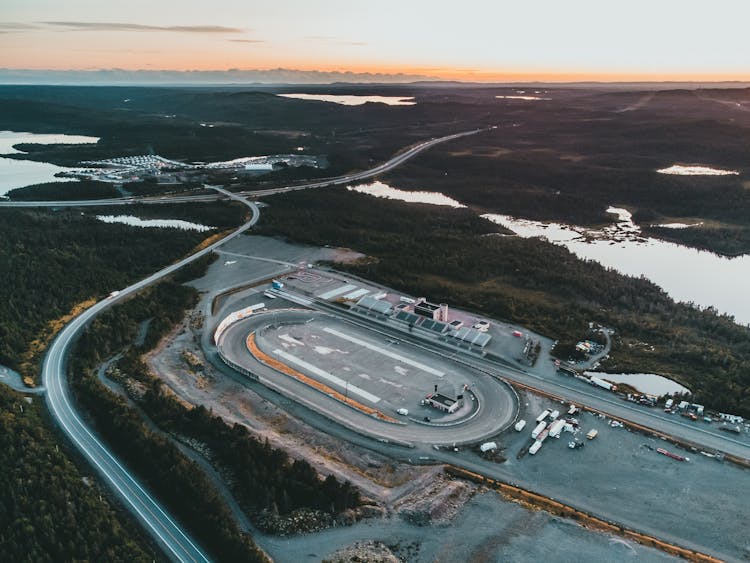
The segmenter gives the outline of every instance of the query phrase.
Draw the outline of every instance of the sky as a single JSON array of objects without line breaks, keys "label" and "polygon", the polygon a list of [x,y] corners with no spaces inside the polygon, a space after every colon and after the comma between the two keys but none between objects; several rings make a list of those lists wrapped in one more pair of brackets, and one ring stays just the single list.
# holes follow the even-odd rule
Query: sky
[{"label": "sky", "polygon": [[287,69],[393,73],[472,81],[575,81],[750,80],[750,51],[747,28],[750,17],[750,2],[743,0],[515,0],[477,0],[460,2],[443,0],[267,0],[124,0],[119,2],[88,0],[0,0],[0,68],[70,70],[122,69],[169,70]]}]

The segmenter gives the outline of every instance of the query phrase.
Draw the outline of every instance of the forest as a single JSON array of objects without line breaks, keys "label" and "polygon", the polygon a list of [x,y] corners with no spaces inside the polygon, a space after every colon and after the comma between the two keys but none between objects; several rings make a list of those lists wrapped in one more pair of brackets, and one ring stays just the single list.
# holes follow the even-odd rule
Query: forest
[{"label": "forest", "polygon": [[149,563],[159,556],[128,515],[111,503],[106,492],[100,489],[89,468],[78,470],[59,446],[58,436],[49,428],[41,396],[33,396],[30,402],[16,392],[0,385],[0,464],[3,474],[0,484],[0,552],[4,561],[37,563],[67,561],[112,561]]},{"label": "forest", "polygon": [[[57,326],[55,320],[67,314],[78,304],[121,288],[185,254],[202,241],[206,234],[171,230],[134,228],[123,225],[107,225],[77,211],[0,210],[0,364],[17,369],[30,378],[36,378],[44,344]],[[130,517],[112,506],[88,467],[77,470],[50,424],[40,398],[34,396],[30,405],[12,391],[0,385],[0,464],[4,477],[0,486],[0,551],[7,561],[151,561],[160,556]],[[230,225],[238,216],[227,205],[228,217],[217,208],[210,212],[218,224]],[[195,211],[195,219],[205,218]]]},{"label": "forest", "polygon": [[[141,360],[141,356],[156,345],[196,302],[196,290],[168,280],[98,317],[77,344],[71,363],[70,375],[76,398],[90,416],[98,431],[212,553],[221,561],[261,560],[250,539],[240,532],[227,508],[218,497],[213,485],[195,463],[185,457],[165,435],[186,437],[204,444],[211,453],[211,462],[229,476],[232,490],[250,518],[258,524],[289,515],[300,509],[313,509],[325,513],[330,521],[343,510],[359,506],[359,492],[348,483],[341,483],[331,475],[323,480],[306,461],[292,459],[285,453],[254,437],[241,425],[230,426],[203,406],[188,408],[166,389]],[[162,433],[147,428],[137,412],[121,397],[112,393],[97,379],[96,371],[101,361],[124,349],[124,354],[117,364],[122,376],[136,382],[145,392],[131,397]],[[131,346],[140,324],[151,320],[142,346]]]},{"label": "forest", "polygon": [[187,253],[205,238],[206,234],[172,229],[142,229],[116,224],[105,224],[76,210],[56,211],[0,210],[0,294],[0,363],[20,371],[24,376],[35,377],[36,359],[28,356],[36,341],[42,341],[51,334],[51,322],[69,313],[76,305],[94,297],[101,297],[155,271]]},{"label": "forest", "polygon": [[429,295],[433,300],[519,323],[558,340],[579,339],[592,321],[617,330],[613,351],[603,368],[615,372],[659,373],[679,381],[693,390],[697,401],[717,410],[750,416],[750,330],[709,309],[703,310],[673,302],[663,290],[643,278],[627,277],[592,262],[581,261],[566,249],[538,239],[499,235],[497,226],[474,215],[471,211],[380,199],[341,189],[329,189],[313,192],[295,192],[263,198],[269,205],[258,228],[259,232],[309,244],[346,246],[366,254],[371,258],[358,264],[337,267],[415,295]]},{"label": "forest", "polygon": [[9,199],[21,201],[50,201],[73,200],[117,198],[123,196],[112,184],[93,180],[81,180],[70,182],[51,182],[27,186],[10,190],[6,195]]}]

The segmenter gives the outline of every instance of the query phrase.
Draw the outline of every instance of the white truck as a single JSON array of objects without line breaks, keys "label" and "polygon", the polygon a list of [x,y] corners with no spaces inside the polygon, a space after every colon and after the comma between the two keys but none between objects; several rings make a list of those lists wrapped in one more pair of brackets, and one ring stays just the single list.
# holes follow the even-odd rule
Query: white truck
[{"label": "white truck", "polygon": [[514,427],[516,431],[520,432],[521,431],[525,428],[526,424],[526,420],[519,420],[515,425]]},{"label": "white truck", "polygon": [[544,422],[539,422],[539,423],[534,429],[531,434],[532,439],[537,439],[537,438],[542,431],[546,429],[546,423]]},{"label": "white truck", "polygon": [[560,414],[558,410],[555,410],[551,412],[550,417],[551,420],[554,421],[558,419]]},{"label": "white truck", "polygon": [[542,441],[535,441],[529,449],[529,454],[534,455],[538,452],[542,445]]},{"label": "white truck", "polygon": [[483,453],[497,449],[497,445],[495,441],[491,442],[487,442],[482,444],[481,443],[480,450]]},{"label": "white truck", "polygon": [[550,412],[549,410],[544,410],[536,419],[536,420],[538,423],[543,421],[549,416]]},{"label": "white truck", "polygon": [[555,438],[559,438],[560,435],[566,423],[565,420],[556,420],[551,426],[549,430],[549,436]]},{"label": "white truck", "polygon": [[591,384],[602,388],[611,391],[615,390],[616,386],[604,380],[594,376],[589,379]]}]

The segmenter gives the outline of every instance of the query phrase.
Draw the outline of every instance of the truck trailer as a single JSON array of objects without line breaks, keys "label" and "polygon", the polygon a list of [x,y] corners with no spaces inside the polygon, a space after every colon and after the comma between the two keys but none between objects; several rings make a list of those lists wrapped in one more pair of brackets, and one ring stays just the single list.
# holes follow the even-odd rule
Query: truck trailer
[{"label": "truck trailer", "polygon": [[555,438],[559,438],[560,435],[566,423],[565,420],[556,420],[551,426],[549,430],[549,436]]},{"label": "truck trailer", "polygon": [[550,411],[548,410],[544,410],[536,419],[537,422],[539,423],[543,421],[550,415]]},{"label": "truck trailer", "polygon": [[597,377],[590,377],[590,383],[594,385],[610,391],[616,390],[616,386],[604,380]]},{"label": "truck trailer", "polygon": [[531,434],[532,439],[536,439],[542,431],[546,429],[546,423],[544,422],[540,422],[534,429]]}]

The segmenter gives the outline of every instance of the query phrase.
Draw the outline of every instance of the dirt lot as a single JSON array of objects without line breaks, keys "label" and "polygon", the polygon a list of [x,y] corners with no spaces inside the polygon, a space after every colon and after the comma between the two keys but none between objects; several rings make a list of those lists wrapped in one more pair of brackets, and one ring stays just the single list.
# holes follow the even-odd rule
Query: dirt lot
[{"label": "dirt lot", "polygon": [[442,470],[438,467],[417,467],[398,463],[384,456],[358,447],[325,434],[290,416],[283,410],[262,398],[241,384],[217,372],[205,359],[199,345],[199,337],[190,316],[186,318],[147,358],[147,363],[176,395],[188,403],[195,405],[204,404],[230,424],[238,422],[248,427],[261,439],[268,439],[273,446],[284,450],[294,457],[304,458],[323,474],[332,474],[338,478],[348,480],[360,488],[364,494],[390,510],[399,500],[433,482],[436,475]]}]

